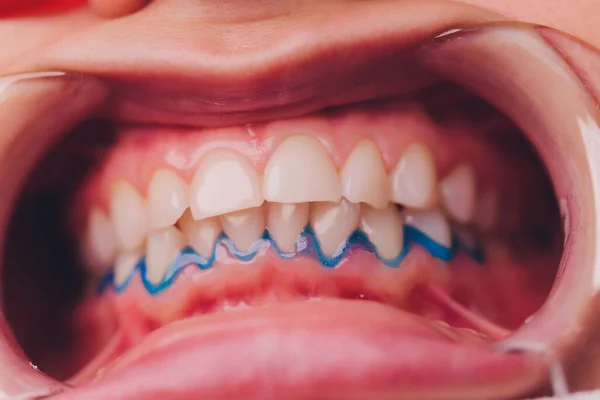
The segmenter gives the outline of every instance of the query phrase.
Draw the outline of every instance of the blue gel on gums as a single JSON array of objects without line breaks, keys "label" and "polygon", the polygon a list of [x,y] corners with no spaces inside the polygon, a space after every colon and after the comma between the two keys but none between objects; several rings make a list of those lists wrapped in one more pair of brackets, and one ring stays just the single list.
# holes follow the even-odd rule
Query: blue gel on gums
[{"label": "blue gel on gums", "polygon": [[268,231],[264,231],[262,238],[256,241],[248,251],[239,251],[231,239],[223,233],[216,239],[210,258],[201,256],[189,246],[181,250],[167,269],[161,282],[154,284],[148,280],[146,270],[145,257],[141,258],[123,283],[118,284],[114,282],[114,271],[110,271],[102,277],[97,288],[97,294],[102,292],[113,286],[116,292],[121,292],[126,289],[138,270],[143,283],[149,294],[155,295],[169,287],[182,269],[193,264],[203,270],[211,268],[215,262],[216,248],[222,244],[232,256],[241,261],[246,262],[251,261],[261,249],[271,248],[283,259],[290,259],[297,256],[311,256],[318,259],[325,268],[335,268],[348,252],[360,249],[374,254],[380,262],[391,268],[398,268],[403,260],[408,254],[412,246],[416,244],[422,247],[434,257],[446,261],[450,261],[458,251],[463,251],[473,260],[482,263],[484,259],[482,249],[475,247],[470,247],[459,235],[453,234],[451,249],[438,243],[419,230],[409,225],[404,225],[404,243],[401,253],[393,259],[383,259],[378,255],[375,247],[364,232],[357,230],[349,237],[333,256],[324,255],[311,227],[307,226],[299,237],[296,243],[297,251],[293,253],[287,253],[282,251]]}]

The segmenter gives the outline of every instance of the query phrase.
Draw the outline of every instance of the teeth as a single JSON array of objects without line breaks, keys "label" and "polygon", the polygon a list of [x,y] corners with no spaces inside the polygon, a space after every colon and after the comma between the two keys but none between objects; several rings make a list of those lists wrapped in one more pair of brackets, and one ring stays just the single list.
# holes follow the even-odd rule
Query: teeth
[{"label": "teeth", "polygon": [[340,183],[337,174],[336,167],[327,151],[317,139],[307,136],[292,136],[280,144],[267,163],[264,173],[264,196],[267,201],[283,203],[298,203],[318,201],[339,201],[341,197]]},{"label": "teeth", "polygon": [[225,149],[213,150],[203,158],[194,175],[191,186],[191,209],[193,217],[197,220],[236,211],[260,206],[264,201],[261,190],[261,180],[259,175],[247,159],[235,151]]},{"label": "teeth", "polygon": [[105,272],[113,263],[117,254],[117,245],[113,227],[107,215],[99,209],[95,208],[90,213],[84,238],[83,249],[83,257],[87,266],[100,273]]},{"label": "teeth", "polygon": [[148,231],[148,219],[145,199],[141,196],[137,190],[127,183],[123,182],[119,182],[115,185],[110,202],[110,210],[111,218],[121,250],[132,250],[142,245]]},{"label": "teeth", "polygon": [[351,203],[343,199],[340,203],[322,202],[311,204],[310,219],[313,230],[319,242],[322,252],[328,256],[332,256],[336,254],[343,243],[353,232],[358,226],[360,215],[360,208],[358,204]]},{"label": "teeth", "polygon": [[435,159],[429,148],[419,143],[415,143],[408,146],[402,155],[390,178],[391,182],[391,196],[393,202],[412,208],[429,208],[434,205],[438,201],[437,180],[437,176]]},{"label": "teeth", "polygon": [[358,203],[363,202],[377,208],[383,208],[388,204],[390,197],[387,173],[379,152],[377,145],[373,142],[368,140],[363,140],[354,149],[348,158],[340,174],[342,190],[342,196],[354,203]]},{"label": "teeth", "polygon": [[384,259],[389,260],[393,259],[399,255],[403,246],[403,221],[400,213],[395,205],[391,204],[385,208],[380,210],[366,205],[361,205],[361,221],[360,225],[361,229],[369,238],[371,242],[375,245],[378,255]]},{"label": "teeth", "polygon": [[495,192],[490,189],[482,194],[482,195],[478,202],[475,215],[475,223],[483,230],[489,231],[495,227],[498,220],[498,198]]},{"label": "teeth", "polygon": [[290,253],[296,251],[295,244],[298,237],[308,223],[309,215],[309,203],[286,204],[280,203],[269,203],[267,205],[267,229],[274,239],[280,249],[285,252]]},{"label": "teeth", "polygon": [[424,211],[420,210],[405,210],[405,223],[419,230],[436,242],[446,247],[451,247],[451,229],[448,220],[442,212],[438,210],[428,210]]},{"label": "teeth", "polygon": [[187,210],[179,221],[179,225],[185,237],[188,244],[199,254],[206,258],[210,258],[216,241],[222,231],[221,225],[218,217],[213,217],[197,221],[192,218],[191,211]]},{"label": "teeth", "polygon": [[140,259],[142,255],[138,249],[133,251],[126,251],[119,254],[115,262],[114,271],[114,280],[116,284],[120,284],[124,283]]},{"label": "teeth", "polygon": [[262,237],[265,227],[265,219],[262,206],[245,210],[233,212],[219,217],[224,231],[233,242],[238,250],[243,251],[248,251],[254,243]]},{"label": "teeth", "polygon": [[475,199],[476,193],[475,184],[475,174],[473,169],[469,165],[463,164],[457,167],[447,176],[441,181],[440,185],[443,203],[445,208],[453,219],[462,223],[468,223],[473,219],[475,208]]},{"label": "teeth", "polygon": [[176,227],[172,226],[161,230],[150,233],[148,237],[146,248],[146,264],[147,276],[150,282],[155,283],[159,283],[162,279],[169,265],[185,244],[182,233]]},{"label": "teeth", "polygon": [[166,169],[161,169],[155,173],[148,187],[148,203],[150,224],[152,228],[163,228],[174,225],[184,212],[189,206],[189,186],[175,173]]}]

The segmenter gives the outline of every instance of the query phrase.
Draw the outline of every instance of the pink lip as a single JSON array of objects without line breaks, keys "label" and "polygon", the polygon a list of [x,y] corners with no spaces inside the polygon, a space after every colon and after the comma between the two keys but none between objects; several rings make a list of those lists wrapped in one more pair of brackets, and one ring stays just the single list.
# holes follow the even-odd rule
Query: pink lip
[{"label": "pink lip", "polygon": [[[330,300],[227,313],[188,319],[167,326],[151,334],[132,351],[109,368],[102,380],[60,395],[56,399],[140,399],[182,399],[191,397],[215,399],[304,398],[343,399],[424,398],[441,393],[451,394],[455,389],[466,400],[464,386],[472,387],[474,398],[480,398],[483,389],[499,397],[527,388],[545,372],[539,360],[520,355],[494,352],[488,348],[453,340],[450,335],[413,315],[374,303]],[[482,388],[472,386],[474,382],[482,382]]]}]

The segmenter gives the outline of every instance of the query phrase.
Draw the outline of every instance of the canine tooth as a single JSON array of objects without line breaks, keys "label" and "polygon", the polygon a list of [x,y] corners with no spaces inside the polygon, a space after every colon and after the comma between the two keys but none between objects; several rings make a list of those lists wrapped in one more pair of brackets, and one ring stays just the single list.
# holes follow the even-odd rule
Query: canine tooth
[{"label": "canine tooth", "polygon": [[105,272],[107,268],[111,267],[117,255],[117,245],[113,226],[108,217],[104,212],[97,208],[93,208],[90,212],[84,238],[82,255],[87,266],[91,269],[100,273]]},{"label": "canine tooth", "polygon": [[470,222],[473,218],[475,209],[476,186],[474,169],[466,163],[458,166],[448,175],[441,181],[440,185],[443,203],[444,206],[452,218],[459,222],[464,223]]},{"label": "canine tooth", "polygon": [[481,229],[489,231],[494,228],[498,220],[498,198],[496,192],[491,189],[482,194],[482,195],[478,201],[475,214],[475,222]]},{"label": "canine tooth", "polygon": [[341,171],[340,175],[342,190],[342,196],[354,203],[358,203],[362,202],[370,205],[376,208],[384,208],[388,204],[390,197],[387,172],[380,155],[379,149],[375,143],[369,140],[362,140],[354,149],[346,161]]},{"label": "canine tooth", "polygon": [[267,205],[267,229],[273,237],[278,246],[282,251],[290,253],[295,251],[295,244],[298,237],[308,223],[309,215],[309,203],[298,203],[294,204],[276,203],[269,202]]},{"label": "canine tooth", "polygon": [[183,235],[177,228],[172,226],[153,232],[149,234],[146,246],[146,266],[147,276],[150,282],[155,283],[159,283],[162,279],[169,265],[178,253],[184,247],[185,243]]},{"label": "canine tooth", "polygon": [[116,259],[114,269],[114,280],[116,284],[120,284],[124,283],[140,259],[141,257],[141,252],[138,250],[134,250],[132,251],[126,251],[119,254]]},{"label": "canine tooth", "polygon": [[173,171],[166,169],[159,169],[154,175],[148,187],[148,203],[150,224],[152,228],[163,228],[174,225],[184,212],[189,206],[189,188],[185,181]]},{"label": "canine tooth", "polygon": [[110,202],[110,209],[111,219],[113,224],[120,248],[124,250],[131,250],[141,246],[148,232],[148,218],[146,201],[135,188],[125,182],[119,182],[114,186]]},{"label": "canine tooth", "polygon": [[385,209],[376,209],[367,205],[361,205],[361,221],[360,225],[361,229],[369,238],[371,242],[375,245],[378,255],[385,259],[393,259],[399,255],[403,246],[403,222],[402,215],[394,204],[389,204]]},{"label": "canine tooth", "polygon": [[311,225],[319,243],[323,253],[328,256],[334,256],[340,247],[358,226],[360,217],[360,208],[358,204],[351,203],[343,199],[340,203],[324,202],[319,202],[311,205],[310,216]]},{"label": "canine tooth", "polygon": [[436,162],[431,150],[426,146],[420,143],[413,143],[405,149],[391,175],[391,196],[393,202],[412,208],[428,208],[434,205],[438,199]]},{"label": "canine tooth", "polygon": [[203,257],[209,258],[212,254],[214,245],[222,230],[218,217],[212,217],[197,221],[194,220],[190,210],[186,210],[179,222],[179,226],[185,237],[188,244]]},{"label": "canine tooth", "polygon": [[318,201],[339,201],[341,197],[340,182],[337,174],[336,167],[328,152],[318,140],[310,136],[298,135],[287,139],[280,144],[269,159],[264,172],[264,196],[267,201],[285,203],[298,203]]},{"label": "canine tooth", "polygon": [[248,209],[234,212],[220,216],[220,221],[224,231],[233,242],[238,250],[243,251],[248,251],[254,243],[262,237],[265,229],[265,222],[264,211],[262,207]]},{"label": "canine tooth", "polygon": [[405,224],[416,228],[438,243],[446,247],[451,247],[451,227],[445,215],[439,210],[415,210],[409,209],[405,211]]},{"label": "canine tooth", "polygon": [[202,159],[194,175],[191,186],[191,209],[193,217],[197,220],[236,211],[260,206],[264,200],[261,190],[261,178],[248,159],[233,150],[225,149],[218,149],[210,152]]}]

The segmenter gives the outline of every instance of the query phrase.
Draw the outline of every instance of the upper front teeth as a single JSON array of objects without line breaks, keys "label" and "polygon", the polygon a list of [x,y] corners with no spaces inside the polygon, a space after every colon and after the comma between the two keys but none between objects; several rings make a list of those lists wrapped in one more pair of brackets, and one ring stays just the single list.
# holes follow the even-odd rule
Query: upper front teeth
[{"label": "upper front teeth", "polygon": [[210,151],[201,161],[191,182],[191,209],[193,217],[197,220],[236,211],[260,206],[264,200],[262,193],[261,178],[248,159],[233,150],[224,149]]},{"label": "upper front teeth", "polygon": [[440,182],[441,193],[444,206],[450,215],[457,221],[463,223],[467,223],[472,221],[475,212],[476,192],[476,180],[473,168],[468,165],[464,164],[458,166],[447,176]]},{"label": "upper front teeth", "polygon": [[189,185],[173,171],[165,169],[160,169],[155,174],[148,187],[148,196],[149,218],[151,228],[164,228],[175,224],[185,211],[190,205]]},{"label": "upper front teeth", "polygon": [[437,173],[434,156],[427,147],[419,143],[415,143],[408,146],[394,169],[390,178],[391,182],[392,200],[397,203],[414,208],[429,208],[435,205],[438,198]]},{"label": "upper front teeth", "polygon": [[[324,255],[331,257],[337,253],[354,230],[360,227],[378,249],[379,257],[392,260],[402,251],[403,241],[402,231],[403,220],[394,203],[405,206],[405,223],[421,230],[439,244],[449,247],[452,241],[449,224],[440,207],[454,220],[461,223],[475,222],[490,227],[494,224],[498,205],[496,193],[488,190],[478,205],[475,170],[468,164],[460,164],[439,181],[435,159],[428,147],[420,143],[412,143],[406,147],[395,166],[386,167],[375,141],[363,140],[354,145],[339,171],[323,143],[314,136],[295,135],[281,142],[267,161],[262,177],[253,161],[232,149],[213,149],[202,158],[189,185],[175,170],[158,169],[148,185],[147,199],[128,182],[115,182],[110,199],[110,219],[99,209],[92,209],[84,239],[83,250],[88,264],[103,268],[115,263],[118,248],[121,254],[116,264],[120,271],[132,266],[132,254],[139,254],[146,244],[150,279],[159,279],[161,269],[182,246],[189,245],[206,258],[211,256],[217,239],[223,231],[240,251],[250,251],[254,242],[261,238],[266,227],[282,252],[294,253],[297,238],[309,221]],[[111,240],[113,227],[117,241]]]},{"label": "upper front teeth", "polygon": [[340,177],[343,197],[353,203],[365,203],[380,209],[386,207],[390,200],[390,189],[386,169],[379,153],[379,149],[375,143],[368,140],[360,142],[354,149],[346,161],[340,173]]},{"label": "upper front teeth", "polygon": [[126,182],[118,182],[115,186],[111,197],[110,210],[112,222],[115,228],[116,234],[120,249],[133,250],[141,246],[148,233],[148,217],[146,201],[136,189]]},{"label": "upper front teeth", "polygon": [[341,199],[340,183],[335,165],[328,152],[317,139],[309,136],[299,135],[288,138],[278,146],[266,165],[264,173],[264,196],[267,201],[283,203],[299,203],[317,201],[325,201],[336,202]]}]

